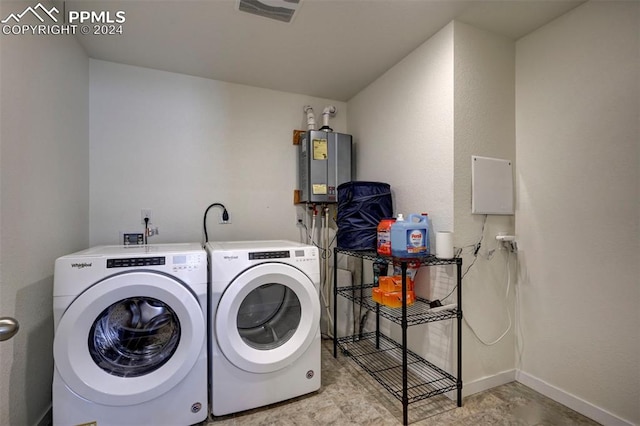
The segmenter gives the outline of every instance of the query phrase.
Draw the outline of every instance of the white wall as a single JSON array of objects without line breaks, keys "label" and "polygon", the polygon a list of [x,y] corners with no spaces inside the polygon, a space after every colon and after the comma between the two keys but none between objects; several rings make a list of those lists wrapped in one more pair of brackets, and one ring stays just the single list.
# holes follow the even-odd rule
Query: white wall
[{"label": "white wall", "polygon": [[[499,232],[514,233],[514,216],[487,215],[483,233],[485,215],[471,215],[471,155],[515,160],[515,43],[510,39],[455,21],[454,26],[454,206],[455,246],[463,248],[463,271],[467,271],[463,284],[463,301],[465,324],[463,331],[463,355],[467,388],[473,390],[481,390],[485,385],[473,381],[505,373],[504,381],[513,378],[514,356],[515,316],[513,300],[515,277],[508,283],[507,264],[515,274],[516,260],[494,238]],[[482,239],[478,257],[474,258],[474,246]]]},{"label": "white wall", "polygon": [[[453,24],[449,24],[358,94],[348,102],[348,126],[356,141],[356,180],[385,182],[391,185],[395,213],[406,214],[428,212],[432,228],[436,230],[453,230]],[[451,337],[455,335],[452,320],[441,323],[411,327],[408,332],[408,346],[443,368],[455,373],[455,346]],[[433,268],[423,268],[418,274],[416,292],[424,297],[435,298],[434,294],[441,297],[449,293],[453,285],[452,267]],[[401,339],[400,328],[383,319],[380,328],[394,339]],[[370,318],[367,328],[375,328],[374,315]],[[365,273],[370,273],[370,263],[366,263]],[[435,240],[431,231],[431,244]]]},{"label": "white wall", "polygon": [[[0,425],[36,425],[50,407],[53,366],[52,348],[53,336],[52,301],[53,266],[56,257],[88,247],[89,240],[89,114],[89,73],[88,58],[73,36],[53,36],[3,35],[1,43],[0,152],[0,218],[0,316],[15,316],[21,325],[20,331],[13,339],[0,343]],[[31,2],[2,2],[0,17],[24,10]]]},{"label": "white wall", "polygon": [[[357,160],[357,179],[362,180],[380,180],[391,184],[396,213],[429,212],[433,230],[455,230],[455,246],[460,247],[478,242],[483,219],[470,214],[471,154],[514,159],[514,46],[512,42],[454,21],[443,29],[348,102],[348,124],[358,143]],[[497,254],[492,262],[479,260],[464,284],[464,309],[474,313],[473,324],[491,340],[492,335],[499,336],[508,324],[506,308],[513,310],[513,300],[506,301],[499,291],[507,286],[504,280],[505,260]],[[485,347],[478,343],[465,325],[463,353],[463,378],[467,383],[510,370],[514,378],[513,331],[497,346]],[[452,336],[455,330],[451,322],[421,327],[410,329],[411,346],[440,365],[451,367],[454,348]],[[431,274],[419,273],[419,285],[428,287],[427,292],[434,298],[444,297],[451,289],[455,281],[455,270],[448,268],[432,268]],[[513,231],[512,218],[490,219],[492,230]],[[472,260],[465,249],[464,270]],[[466,291],[472,285],[485,291]],[[481,385],[464,390],[478,391]],[[495,244],[488,241],[486,252]]]},{"label": "white wall", "polygon": [[608,424],[640,423],[640,264],[639,260],[640,104],[640,4],[636,2],[612,2],[586,3],[517,42],[517,142],[518,198],[516,231],[519,237],[522,268],[520,275],[522,332],[522,381]]},{"label": "white wall", "polygon": [[293,192],[297,185],[296,147],[292,143],[292,130],[306,128],[303,106],[309,104],[313,106],[319,121],[323,107],[332,103],[339,111],[331,123],[335,131],[346,131],[346,104],[340,102],[94,60],[90,60],[91,192],[91,244],[117,244],[120,231],[141,230],[140,209],[151,208],[153,225],[159,227],[160,235],[149,238],[149,243],[203,241],[203,213],[212,202],[222,202],[230,212],[232,225],[218,225],[220,210],[214,207],[208,214],[209,240],[287,239],[300,240],[301,233],[296,224],[296,209],[293,204]]},{"label": "white wall", "polygon": [[438,230],[452,230],[453,226],[453,25],[450,24],[427,41],[348,102],[348,127],[356,142],[356,167],[358,180],[387,182],[391,185],[395,212],[404,214],[428,212],[434,228]]}]

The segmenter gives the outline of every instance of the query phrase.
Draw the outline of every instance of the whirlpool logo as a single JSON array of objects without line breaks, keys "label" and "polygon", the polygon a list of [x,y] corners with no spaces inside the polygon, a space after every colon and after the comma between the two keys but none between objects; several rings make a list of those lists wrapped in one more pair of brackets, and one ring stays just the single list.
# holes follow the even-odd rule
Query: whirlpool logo
[{"label": "whirlpool logo", "polygon": [[75,263],[71,264],[71,266],[72,268],[81,269],[89,267],[92,267],[92,263],[82,262],[84,263]]},{"label": "whirlpool logo", "polygon": [[237,260],[238,258],[237,254],[236,256],[232,256],[228,255],[229,256],[224,256],[222,257],[226,260],[232,261],[233,260]]}]

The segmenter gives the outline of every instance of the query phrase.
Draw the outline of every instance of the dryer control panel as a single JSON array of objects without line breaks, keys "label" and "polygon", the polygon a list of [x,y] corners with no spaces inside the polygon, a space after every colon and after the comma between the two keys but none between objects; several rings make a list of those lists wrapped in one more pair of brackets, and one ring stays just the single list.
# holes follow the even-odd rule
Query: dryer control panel
[{"label": "dryer control panel", "polygon": [[255,260],[274,259],[289,258],[291,253],[287,250],[283,251],[274,251],[252,252],[248,252],[249,260]]},{"label": "dryer control panel", "polygon": [[[301,260],[295,258],[302,258],[306,257],[305,249],[296,249],[291,251],[287,250],[273,251],[249,252],[248,255],[248,260],[260,260],[281,259],[285,259],[294,258],[294,260]],[[311,253],[311,257],[315,257],[315,253]]]}]

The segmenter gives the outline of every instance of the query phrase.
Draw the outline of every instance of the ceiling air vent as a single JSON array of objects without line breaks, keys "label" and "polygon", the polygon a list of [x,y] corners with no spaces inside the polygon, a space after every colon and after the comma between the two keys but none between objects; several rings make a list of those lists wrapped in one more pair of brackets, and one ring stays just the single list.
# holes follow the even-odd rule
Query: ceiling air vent
[{"label": "ceiling air vent", "polygon": [[290,23],[293,19],[296,12],[299,7],[302,0],[237,0],[237,8],[239,11],[246,12],[260,16],[283,22]]}]

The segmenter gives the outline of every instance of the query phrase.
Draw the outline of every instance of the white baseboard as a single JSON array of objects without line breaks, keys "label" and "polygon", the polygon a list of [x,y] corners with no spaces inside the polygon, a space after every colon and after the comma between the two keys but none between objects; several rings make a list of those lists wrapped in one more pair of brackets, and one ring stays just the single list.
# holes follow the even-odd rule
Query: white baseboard
[{"label": "white baseboard", "polygon": [[[569,408],[606,426],[636,426],[636,425],[586,401],[520,370],[515,369],[502,372],[472,381],[463,383],[463,397],[469,396],[486,390],[512,382],[517,381],[547,397]],[[445,394],[452,400],[456,400],[456,392],[454,391]]]},{"label": "white baseboard", "polygon": [[619,417],[578,397],[571,394],[531,375],[518,370],[515,377],[517,381],[551,399],[568,407],[575,411],[604,425],[611,426],[634,426],[634,424]]},{"label": "white baseboard", "polygon": [[[463,383],[463,398],[486,390],[512,382],[516,380],[516,370],[510,370],[502,372],[472,381]],[[451,391],[446,394],[450,399],[455,400],[456,398],[456,391]]]},{"label": "white baseboard", "polygon": [[516,380],[516,369],[501,372],[491,376],[489,376],[472,381],[463,383],[463,395],[468,396],[499,386],[512,382]]}]

